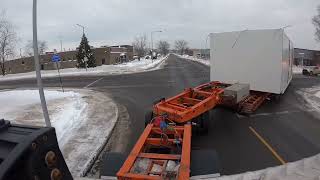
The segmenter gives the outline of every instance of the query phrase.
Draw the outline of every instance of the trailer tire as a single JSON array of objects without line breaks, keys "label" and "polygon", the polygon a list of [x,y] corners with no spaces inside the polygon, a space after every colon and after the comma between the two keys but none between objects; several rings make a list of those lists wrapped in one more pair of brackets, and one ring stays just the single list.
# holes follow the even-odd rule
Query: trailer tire
[{"label": "trailer tire", "polygon": [[150,110],[146,112],[145,115],[145,127],[150,123],[153,118],[153,112],[154,111]]},{"label": "trailer tire", "polygon": [[100,172],[101,176],[115,176],[116,178],[116,174],[122,166],[125,160],[126,160],[126,156],[124,154],[115,152],[108,152],[104,154],[102,158],[102,163],[101,170]]},{"label": "trailer tire", "polygon": [[208,150],[192,150],[191,153],[191,168],[190,166],[191,172],[191,176],[205,175],[210,174],[215,174],[220,173],[220,168],[218,155],[216,151],[211,149],[206,149]]}]

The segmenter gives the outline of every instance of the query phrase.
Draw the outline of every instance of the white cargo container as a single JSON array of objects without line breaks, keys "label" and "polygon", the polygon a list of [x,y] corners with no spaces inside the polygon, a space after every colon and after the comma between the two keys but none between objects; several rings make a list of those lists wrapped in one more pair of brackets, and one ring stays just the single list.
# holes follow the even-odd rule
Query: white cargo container
[{"label": "white cargo container", "polygon": [[282,29],[268,29],[264,30],[248,30],[232,32],[216,33],[210,33],[210,49],[211,62],[210,79],[220,81],[226,83],[238,83],[249,84],[251,90],[280,94],[284,93],[292,78],[293,48],[292,43]]}]

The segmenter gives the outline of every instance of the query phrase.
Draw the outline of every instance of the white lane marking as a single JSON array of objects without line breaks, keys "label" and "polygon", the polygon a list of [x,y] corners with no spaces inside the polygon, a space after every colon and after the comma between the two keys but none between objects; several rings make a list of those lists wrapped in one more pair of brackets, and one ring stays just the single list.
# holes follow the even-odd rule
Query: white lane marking
[{"label": "white lane marking", "polygon": [[103,79],[103,78],[104,77],[100,78],[97,80],[96,80],[93,82],[84,87],[85,88],[87,88],[91,86],[99,81]]}]

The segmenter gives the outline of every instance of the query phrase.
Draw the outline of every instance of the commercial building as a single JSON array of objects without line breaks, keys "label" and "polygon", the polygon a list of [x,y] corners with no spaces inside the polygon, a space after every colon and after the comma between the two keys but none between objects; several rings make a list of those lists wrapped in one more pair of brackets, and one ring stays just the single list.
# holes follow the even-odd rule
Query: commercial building
[{"label": "commercial building", "polygon": [[210,49],[192,49],[193,53],[193,55],[192,53],[193,57],[205,59],[210,59]]},{"label": "commercial building", "polygon": [[320,66],[320,51],[315,50],[303,49],[299,48],[295,48],[294,51],[294,63],[295,65],[308,66]]},{"label": "commercial building", "polygon": [[[96,66],[115,64],[129,61],[133,59],[133,47],[130,45],[122,45],[118,46],[105,46],[97,48],[92,49],[95,58]],[[34,64],[34,60],[33,56],[31,57],[24,57],[8,61],[5,62],[6,73],[9,74],[21,73],[33,71],[35,70]],[[72,68],[76,67],[77,63],[77,59],[76,57],[77,51],[67,51],[63,52],[56,53],[61,57],[61,62],[59,62],[59,66],[61,69],[68,68]],[[52,70],[56,69],[56,63],[53,63],[51,60],[53,52],[48,52],[44,55],[40,55],[40,60],[41,70]]]}]

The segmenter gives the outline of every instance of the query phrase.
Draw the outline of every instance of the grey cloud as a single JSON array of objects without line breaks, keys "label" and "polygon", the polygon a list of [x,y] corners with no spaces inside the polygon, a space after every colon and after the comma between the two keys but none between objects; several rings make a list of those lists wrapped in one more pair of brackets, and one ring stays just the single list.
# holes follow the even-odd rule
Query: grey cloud
[{"label": "grey cloud", "polygon": [[[64,47],[69,48],[74,48],[79,44],[81,33],[81,29],[75,26],[76,23],[82,24],[87,27],[86,31],[91,44],[95,45],[125,43],[131,43],[135,36],[146,33],[150,37],[150,31],[159,29],[166,30],[162,33],[158,33],[155,37],[156,40],[163,39],[172,42],[177,39],[186,39],[192,47],[204,47],[206,35],[211,32],[231,31],[245,29],[274,28],[279,28],[288,25],[292,25],[292,27],[286,29],[286,31],[294,43],[296,47],[316,49],[320,49],[320,45],[315,42],[314,37],[314,28],[311,22],[311,18],[316,12],[316,7],[320,2],[316,0],[303,1],[299,0],[244,0],[240,1],[230,0],[222,0],[218,1],[210,0],[92,0],[88,1],[80,0],[38,0],[38,25],[39,39],[48,41],[50,48],[59,48],[59,36],[62,36]],[[32,0],[0,0],[1,8],[6,8],[8,16],[17,27],[18,34],[23,40],[21,44],[32,38],[32,24],[31,20],[32,6]]]}]

